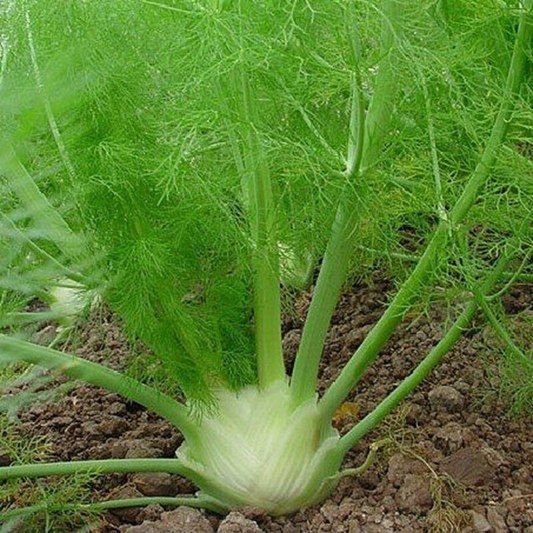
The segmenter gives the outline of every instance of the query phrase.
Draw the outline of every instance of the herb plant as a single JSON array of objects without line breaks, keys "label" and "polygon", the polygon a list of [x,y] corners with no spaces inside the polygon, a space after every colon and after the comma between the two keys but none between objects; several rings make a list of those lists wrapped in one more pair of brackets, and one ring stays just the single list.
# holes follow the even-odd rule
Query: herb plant
[{"label": "herb plant", "polygon": [[[489,292],[511,271],[511,279],[495,296],[499,297],[528,266],[525,252],[530,235],[531,164],[523,150],[531,141],[530,88],[521,83],[528,73],[533,27],[533,1],[441,0],[436,2],[321,0],[249,2],[245,0],[84,2],[15,0],[2,10],[0,174],[2,178],[0,257],[1,308],[0,362],[29,362],[108,389],[157,413],[180,429],[186,439],[173,459],[130,459],[21,464],[0,468],[0,479],[108,472],[170,472],[189,477],[199,488],[198,496],[111,501],[91,505],[94,510],[157,503],[200,506],[221,512],[247,504],[278,515],[324,500],[343,476],[358,473],[342,466],[345,455],[389,414],[432,370],[468,326],[480,305],[486,310]],[[184,401],[101,365],[24,340],[25,324],[54,318],[68,326],[94,298],[103,300],[123,319],[127,330],[157,357],[185,397]],[[424,302],[438,278],[459,310],[438,343],[381,403],[341,437],[331,420],[414,304]],[[365,265],[392,272],[399,288],[384,313],[323,396],[317,394],[320,360],[332,315],[346,280]],[[282,349],[282,286],[294,291],[306,287],[319,264],[311,302],[290,378]],[[35,297],[49,304],[49,311],[23,311]],[[38,506],[6,512],[4,518],[55,507]],[[522,363],[531,370],[531,360],[524,355]]]}]

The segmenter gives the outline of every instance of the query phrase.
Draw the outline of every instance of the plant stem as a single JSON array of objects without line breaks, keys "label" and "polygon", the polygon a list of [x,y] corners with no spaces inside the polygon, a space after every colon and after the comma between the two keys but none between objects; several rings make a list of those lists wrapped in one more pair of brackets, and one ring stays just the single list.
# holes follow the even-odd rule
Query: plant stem
[{"label": "plant stem", "polygon": [[186,407],[181,403],[158,391],[131,378],[93,362],[87,361],[78,357],[67,355],[61,352],[0,334],[0,363],[18,362],[23,361],[41,366],[53,370],[57,370],[72,378],[85,381],[121,395],[153,411],[179,428],[188,439],[193,439],[196,432],[195,426],[189,417]]},{"label": "plant stem", "polygon": [[273,382],[285,379],[286,375],[282,350],[279,263],[276,229],[276,215],[272,189],[270,171],[263,148],[255,128],[257,113],[246,73],[241,70],[234,75],[241,98],[241,107],[240,112],[244,123],[243,130],[243,155],[246,178],[243,182],[243,193],[252,217],[252,230],[253,244],[255,333],[259,383],[261,387],[267,387]]},{"label": "plant stem", "polygon": [[531,40],[533,31],[533,24],[531,19],[533,2],[529,2],[522,14],[500,107],[490,138],[475,169],[458,201],[449,214],[449,222],[441,221],[419,262],[383,315],[351,358],[338,377],[328,390],[320,402],[321,413],[324,421],[330,420],[336,410],[360,379],[363,373],[386,343],[405,315],[418,291],[422,289],[446,246],[447,236],[450,230],[458,227],[463,221],[474,202],[482,185],[486,182],[506,133],[508,123],[513,108],[512,104],[513,98],[520,86],[525,68],[527,47]]},{"label": "plant stem", "polygon": [[78,512],[101,512],[113,509],[147,506],[153,504],[157,504],[165,506],[179,506],[198,507],[221,513],[226,510],[210,499],[202,496],[194,497],[166,497],[144,497],[114,500],[109,500],[96,503],[82,504],[51,504],[43,503],[18,509],[10,510],[0,514],[0,521],[5,521],[20,517],[29,516],[41,512],[65,512],[69,511]]},{"label": "plant stem", "polygon": [[111,473],[154,472],[165,472],[177,474],[183,474],[184,470],[181,462],[177,459],[156,459],[150,458],[142,459],[114,459],[79,461],[60,462],[54,463],[37,463],[8,466],[0,468],[0,480],[20,478],[35,478],[40,477],[69,475],[87,473],[93,473],[101,475]]},{"label": "plant stem", "polygon": [[76,176],[73,164],[67,151],[57,124],[50,101],[46,94],[46,90],[38,63],[34,42],[30,16],[28,9],[26,9],[25,14],[26,28],[31,60],[37,87],[44,101],[44,105],[47,119],[64,166],[70,181],[69,185],[73,187]]},{"label": "plant stem", "polygon": [[[394,410],[400,402],[408,396],[429,374],[450,350],[473,318],[478,307],[478,301],[474,298],[444,336],[408,377],[398,386],[369,414],[344,436],[340,440],[338,444],[338,453],[343,457],[366,434],[379,424],[379,422]],[[506,265],[508,260],[507,254],[502,254],[492,273],[479,289],[481,294],[486,294],[498,280]]]},{"label": "plant stem", "polygon": [[63,254],[71,260],[75,261],[87,256],[86,242],[79,235],[75,234],[58,212],[50,203],[47,198],[40,190],[31,176],[20,160],[14,148],[6,144],[0,152],[0,167],[9,179],[9,185],[14,194],[18,197],[28,212],[33,218],[37,227],[46,232],[46,237],[52,241]]},{"label": "plant stem", "polygon": [[490,324],[496,333],[504,343],[508,350],[528,368],[533,370],[533,360],[524,353],[513,341],[509,333],[498,320],[490,307],[485,296],[478,291],[475,291],[475,295],[478,303]]},{"label": "plant stem", "polygon": [[25,244],[39,257],[43,260],[51,263],[61,271],[62,275],[72,280],[84,285],[87,285],[87,279],[81,274],[72,270],[61,263],[42,248],[35,243],[19,229],[13,221],[4,213],[0,213],[0,216],[7,222],[10,227]]},{"label": "plant stem", "polygon": [[387,309],[349,361],[333,384],[329,388],[320,402],[321,413],[325,420],[330,420],[336,410],[350,391],[359,380],[367,366],[373,361],[377,354],[384,346],[410,307],[419,289],[423,286],[433,269],[439,252],[445,247],[448,231],[448,225],[442,222],[438,227],[433,237],[415,268]]},{"label": "plant stem", "polygon": [[437,211],[440,219],[447,220],[447,214],[443,200],[440,168],[437,147],[436,136],[432,111],[431,100],[427,86],[426,79],[422,73],[421,77],[427,116],[428,128],[428,132],[433,173],[435,182],[435,190],[437,201]]},{"label": "plant stem", "polygon": [[364,473],[373,465],[376,458],[378,452],[380,448],[390,445],[392,441],[388,437],[379,441],[375,442],[370,445],[370,450],[364,462],[358,467],[346,469],[343,470],[337,474],[337,479],[342,479],[343,477],[354,476],[358,476]]},{"label": "plant stem", "polygon": [[60,320],[63,316],[57,313],[43,311],[41,312],[10,312],[5,314],[4,317],[0,318],[0,328],[25,325],[38,322],[45,322],[49,321]]},{"label": "plant stem", "polygon": [[[362,96],[358,37],[351,17],[347,16],[347,30],[349,38],[352,60],[352,101],[349,126],[347,163],[345,172],[346,184],[345,191],[339,204],[332,229],[331,237],[328,243],[304,327],[291,381],[291,388],[295,406],[299,405],[315,395],[319,364],[328,329],[347,274],[357,232],[364,206],[365,193],[361,178],[373,162],[374,158],[381,148],[389,125],[394,103],[395,85],[390,51],[393,39],[390,24],[384,23],[382,43],[385,53],[380,64],[375,86],[374,97],[366,114]],[[387,1],[384,11],[393,19],[398,15],[396,0]]]}]

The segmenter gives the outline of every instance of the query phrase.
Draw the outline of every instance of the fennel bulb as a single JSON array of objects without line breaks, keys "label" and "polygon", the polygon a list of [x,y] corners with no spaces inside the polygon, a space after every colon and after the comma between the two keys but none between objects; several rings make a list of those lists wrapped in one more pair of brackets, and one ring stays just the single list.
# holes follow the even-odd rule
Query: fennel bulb
[{"label": "fennel bulb", "polygon": [[83,285],[68,279],[63,279],[50,289],[50,293],[52,300],[50,303],[50,308],[53,313],[58,315],[58,319],[62,328],[72,326],[76,320],[90,304],[91,307],[97,303],[98,297],[94,290],[89,290]]},{"label": "fennel bulb", "polygon": [[293,409],[289,386],[284,382],[279,381],[262,390],[252,386],[237,393],[225,390],[217,393],[218,407],[216,414],[203,417],[199,423],[198,438],[181,446],[176,453],[182,464],[201,478],[202,495],[214,497],[220,504],[230,507],[247,505],[260,508],[271,514],[284,514],[324,497],[335,485],[337,466],[333,456],[340,435],[332,428],[325,437],[320,436],[319,419],[316,399],[311,400]]}]

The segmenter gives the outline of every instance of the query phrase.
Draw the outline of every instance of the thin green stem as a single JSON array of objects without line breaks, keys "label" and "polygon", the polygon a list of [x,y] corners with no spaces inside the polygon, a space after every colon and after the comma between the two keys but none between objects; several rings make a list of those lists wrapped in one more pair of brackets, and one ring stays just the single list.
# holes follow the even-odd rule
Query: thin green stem
[{"label": "thin green stem", "polygon": [[485,296],[480,293],[477,289],[474,293],[478,304],[481,308],[487,319],[496,333],[504,343],[507,349],[525,365],[530,369],[533,369],[533,362],[513,341],[509,333],[498,320],[491,308]]},{"label": "thin green stem", "polygon": [[[298,405],[313,397],[315,393],[320,359],[328,329],[346,277],[357,231],[365,206],[365,193],[361,178],[365,169],[371,166],[370,158],[374,157],[381,147],[387,133],[393,106],[395,87],[390,54],[386,53],[380,64],[375,89],[375,95],[366,114],[362,93],[362,83],[359,67],[360,62],[358,37],[351,13],[347,8],[347,32],[349,37],[352,60],[352,91],[351,108],[348,137],[347,164],[345,173],[346,191],[341,200],[335,218],[330,239],[325,253],[302,334],[302,338],[296,358],[291,383],[294,404]],[[392,38],[390,25],[386,23],[383,30],[382,43],[385,51],[390,52]],[[395,10],[397,3],[394,0],[387,2],[386,10],[393,19],[398,14]],[[381,127],[376,126],[381,121]]]},{"label": "thin green stem", "polygon": [[239,71],[235,76],[241,96],[241,114],[243,121],[243,159],[246,178],[243,182],[243,193],[248,202],[252,218],[252,233],[254,245],[253,257],[254,271],[254,301],[256,349],[259,383],[261,387],[266,387],[275,381],[284,380],[286,376],[282,350],[281,327],[281,312],[279,262],[276,229],[276,214],[273,196],[270,171],[263,148],[255,127],[257,113],[248,78],[245,72]]},{"label": "thin green stem", "polygon": [[449,222],[441,221],[434,235],[417,265],[385,312],[320,401],[321,414],[325,423],[330,420],[336,410],[360,379],[367,367],[371,364],[402,320],[413,300],[428,280],[435,264],[446,247],[447,236],[450,230],[458,227],[463,221],[474,202],[482,185],[487,181],[506,133],[508,122],[513,109],[512,103],[519,88],[525,68],[527,48],[531,40],[533,31],[531,2],[528,8],[522,14],[500,108],[489,139],[482,156],[457,203],[449,213]]},{"label": "thin green stem", "polygon": [[7,64],[9,49],[9,42],[6,36],[0,39],[0,90],[2,89],[4,80],[5,73],[7,69]]},{"label": "thin green stem", "polygon": [[61,263],[33,241],[21,231],[11,219],[5,213],[0,213],[0,215],[23,242],[40,258],[51,263],[60,270],[62,275],[72,280],[85,285],[87,284],[87,279],[81,274],[72,270]]},{"label": "thin green stem", "polygon": [[188,439],[193,439],[196,432],[195,425],[189,418],[187,408],[181,403],[158,391],[131,378],[93,362],[87,361],[78,357],[67,355],[59,351],[43,347],[27,342],[0,334],[0,363],[11,363],[23,361],[58,371],[72,378],[81,380],[98,386],[121,395],[130,400],[140,404],[156,413],[178,427]]},{"label": "thin green stem", "polygon": [[424,75],[421,76],[426,109],[428,125],[428,132],[432,165],[432,169],[435,183],[435,190],[437,201],[437,210],[439,217],[443,220],[447,221],[447,214],[443,200],[441,175],[437,148],[435,128],[433,118],[431,100]]},{"label": "thin green stem", "polygon": [[[311,397],[315,394],[319,363],[327,331],[346,276],[352,252],[352,233],[359,220],[360,214],[353,199],[342,201],[337,212],[332,231],[332,238],[328,244],[302,334],[302,338],[296,358],[291,384],[291,389],[295,404],[298,405]],[[347,174],[349,179],[356,175],[360,166],[364,129],[364,105],[360,96],[360,76],[354,76],[352,80],[353,87]]]},{"label": "thin green stem", "polygon": [[[403,382],[398,386],[369,414],[344,436],[340,440],[337,446],[338,452],[342,457],[358,443],[361,438],[375,427],[398,406],[400,402],[404,399],[427,377],[432,370],[446,355],[472,320],[478,307],[478,301],[474,298],[466,307],[457,320],[439,342]],[[479,289],[480,293],[485,295],[493,286],[497,282],[507,263],[509,257],[503,253],[493,271]]]},{"label": "thin green stem", "polygon": [[413,271],[378,322],[370,332],[335,381],[330,387],[320,402],[321,413],[324,420],[330,420],[336,410],[353,387],[359,380],[367,366],[373,361],[377,354],[384,346],[403,318],[421,288],[427,280],[434,268],[439,252],[446,246],[448,231],[448,225],[442,221],[421,258]]},{"label": "thin green stem", "polygon": [[386,438],[373,443],[370,446],[370,450],[364,462],[359,466],[354,468],[344,469],[336,475],[337,479],[341,479],[344,477],[349,477],[358,476],[366,472],[373,464],[377,456],[379,449],[391,444],[391,439]]},{"label": "thin green stem", "polygon": [[383,3],[382,11],[384,18],[381,39],[382,58],[378,65],[378,72],[372,99],[369,105],[365,123],[365,134],[362,157],[361,174],[364,174],[380,160],[384,143],[390,132],[391,120],[394,110],[397,88],[397,80],[395,70],[395,62],[398,56],[397,52],[399,47],[397,34],[401,32],[401,25],[403,13],[406,7],[402,5],[403,0],[388,0]]},{"label": "thin green stem", "polygon": [[26,29],[31,61],[38,90],[43,98],[46,116],[62,161],[70,181],[71,187],[75,182],[76,174],[72,162],[68,153],[61,134],[49,99],[47,95],[40,68],[37,59],[29,11],[26,9],[25,13]]},{"label": "thin green stem", "polygon": [[85,241],[73,231],[44,195],[20,160],[14,148],[9,145],[4,145],[0,151],[0,167],[9,179],[9,186],[12,191],[20,200],[34,220],[37,227],[45,233],[46,237],[52,241],[63,254],[71,260],[75,261],[87,256],[87,250]]},{"label": "thin green stem", "polygon": [[340,153],[335,150],[328,142],[315,125],[312,120],[308,113],[302,105],[296,98],[292,98],[292,102],[298,110],[300,115],[311,132],[327,152],[332,156],[334,160],[338,161],[343,159]]},{"label": "thin green stem", "polygon": [[[528,265],[531,256],[533,252],[533,250],[528,250],[523,259],[520,265],[512,274],[508,273],[505,273],[501,276],[508,279],[507,283],[496,293],[491,295],[486,298],[487,302],[500,298],[509,290],[518,279],[528,279],[526,274],[524,278],[522,275],[523,268]],[[530,280],[533,280],[533,276]]]},{"label": "thin green stem", "polygon": [[100,475],[111,473],[156,472],[164,472],[183,475],[184,471],[183,464],[177,459],[165,459],[141,458],[139,459],[114,459],[79,461],[60,462],[54,463],[37,463],[8,466],[0,468],[0,480],[14,479],[19,478],[34,478],[50,476],[59,476],[88,473],[92,473]]},{"label": "thin green stem", "polygon": [[460,224],[476,200],[479,191],[486,181],[489,173],[495,162],[501,145],[506,135],[514,105],[514,100],[522,81],[527,58],[528,49],[531,45],[531,41],[533,37],[533,2],[529,0],[523,10],[516,39],[499,110],[488,142],[484,150],[480,160],[468,184],[450,214],[454,225]]},{"label": "thin green stem", "polygon": [[[147,0],[141,0],[142,3],[160,8],[182,14],[186,14],[188,15],[195,14],[200,12],[204,12],[207,10],[203,6],[198,4],[199,3],[194,3],[191,9],[181,9],[176,7],[153,1]],[[198,11],[194,11],[195,8]]]},{"label": "thin green stem", "polygon": [[19,326],[39,322],[59,320],[64,317],[58,313],[42,311],[43,312],[10,312],[5,314],[0,320],[0,328],[9,327],[16,325]]},{"label": "thin green stem", "polygon": [[18,509],[9,510],[0,514],[0,521],[5,521],[28,516],[42,512],[48,513],[57,512],[82,512],[97,513],[115,509],[134,507],[144,507],[152,504],[156,504],[164,506],[183,506],[210,509],[211,511],[223,513],[226,509],[218,505],[212,500],[202,496],[197,497],[145,497],[102,501],[102,502],[83,504],[84,503],[61,504],[53,504],[43,503]]}]

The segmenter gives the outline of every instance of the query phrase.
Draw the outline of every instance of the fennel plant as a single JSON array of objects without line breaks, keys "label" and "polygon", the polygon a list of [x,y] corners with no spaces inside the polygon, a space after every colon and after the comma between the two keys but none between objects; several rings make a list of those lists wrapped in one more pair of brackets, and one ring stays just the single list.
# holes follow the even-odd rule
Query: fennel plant
[{"label": "fennel plant", "polygon": [[[97,510],[153,503],[201,506],[220,512],[248,504],[278,515],[322,501],[352,469],[342,467],[345,455],[429,374],[463,332],[530,238],[530,219],[521,199],[530,194],[531,165],[518,149],[519,139],[528,139],[528,89],[523,87],[533,30],[533,2],[405,2],[300,1],[280,2],[130,0],[122,3],[12,2],[3,12],[2,41],[0,172],[5,195],[0,203],[3,309],[0,360],[3,364],[25,361],[116,392],[165,418],[183,433],[185,440],[173,459],[130,459],[21,464],[0,468],[0,479],[108,472],[169,472],[186,476],[200,488],[197,496],[109,501],[91,505]],[[24,339],[24,313],[16,310],[37,295],[62,317],[73,315],[58,303],[63,285],[69,297],[98,293],[124,321],[131,336],[140,339],[161,361],[186,398],[184,402],[114,370]],[[471,296],[444,332],[441,340],[382,402],[343,436],[332,427],[332,418],[409,311],[439,276]],[[317,396],[319,365],[332,315],[347,278],[367,262],[382,267],[398,259],[398,289],[385,312],[323,396]],[[281,343],[282,285],[305,286],[316,263],[321,264],[292,374],[288,374]],[[520,214],[507,223],[483,219],[501,199],[504,186],[508,205],[517,200]],[[403,224],[426,228],[416,253],[398,243]],[[524,179],[511,187],[504,169],[509,161]],[[493,229],[496,239],[471,230],[478,219]],[[54,508],[39,506],[5,512],[4,518]],[[475,268],[463,268],[469,249],[475,258]]]}]

